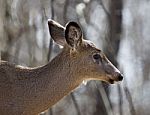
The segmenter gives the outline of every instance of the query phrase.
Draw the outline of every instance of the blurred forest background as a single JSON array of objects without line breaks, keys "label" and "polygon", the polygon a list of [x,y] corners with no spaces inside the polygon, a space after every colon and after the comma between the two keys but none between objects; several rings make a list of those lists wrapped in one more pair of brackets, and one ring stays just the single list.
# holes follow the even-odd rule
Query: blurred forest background
[{"label": "blurred forest background", "polygon": [[64,98],[46,112],[40,114],[47,115],[150,115],[150,34],[149,36],[150,28],[150,0],[0,0],[0,56],[2,60],[4,60],[25,66],[33,67],[45,64],[54,57],[61,51],[60,47],[53,42],[49,34],[47,22],[49,18],[53,19],[63,25],[64,25],[69,21],[75,21],[81,24],[86,38],[94,42],[99,48],[103,50],[109,59],[121,70],[124,75],[124,81],[114,85],[110,85],[97,81],[89,81],[86,85],[82,84],[73,92]]}]

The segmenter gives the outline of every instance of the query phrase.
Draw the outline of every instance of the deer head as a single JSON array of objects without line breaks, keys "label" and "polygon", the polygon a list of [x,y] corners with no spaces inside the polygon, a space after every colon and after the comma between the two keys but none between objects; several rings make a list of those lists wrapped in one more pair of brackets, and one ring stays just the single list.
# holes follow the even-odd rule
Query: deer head
[{"label": "deer head", "polygon": [[64,27],[56,22],[52,20],[48,20],[49,29],[52,39],[58,44],[64,47],[62,52],[69,54],[68,62],[70,71],[74,71],[71,73],[74,74],[78,80],[79,81],[81,81],[85,79],[89,79],[100,80],[105,81],[112,84],[115,81],[120,81],[124,78],[123,77],[119,70],[109,61],[103,52],[94,45],[91,41],[85,40],[83,35],[82,30],[79,25],[75,22],[70,22]]}]

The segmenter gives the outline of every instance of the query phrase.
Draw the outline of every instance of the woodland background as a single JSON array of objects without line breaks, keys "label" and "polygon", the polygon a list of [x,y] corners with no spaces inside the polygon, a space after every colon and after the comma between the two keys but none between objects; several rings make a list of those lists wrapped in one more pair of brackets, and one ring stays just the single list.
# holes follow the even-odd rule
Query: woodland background
[{"label": "woodland background", "polygon": [[62,50],[52,40],[49,33],[47,22],[49,18],[53,19],[63,25],[64,25],[69,21],[75,21],[81,24],[86,38],[94,42],[99,48],[103,50],[109,59],[121,70],[124,75],[124,81],[114,85],[110,85],[97,81],[90,81],[85,85],[81,84],[80,87],[60,101],[46,112],[40,114],[51,115],[122,115],[150,115],[150,34],[150,0],[0,0],[0,56],[2,60],[4,60],[25,66],[33,67],[45,64],[59,53]]}]

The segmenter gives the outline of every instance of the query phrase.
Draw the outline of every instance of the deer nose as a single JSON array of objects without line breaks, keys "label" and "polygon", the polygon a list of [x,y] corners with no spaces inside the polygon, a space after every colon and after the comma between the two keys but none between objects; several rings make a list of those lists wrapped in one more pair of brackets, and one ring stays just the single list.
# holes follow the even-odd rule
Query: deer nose
[{"label": "deer nose", "polygon": [[123,76],[120,72],[116,72],[115,71],[114,76],[117,82],[118,81],[122,81],[123,80]]},{"label": "deer nose", "polygon": [[122,74],[118,74],[118,80],[121,81],[123,80],[123,75]]}]

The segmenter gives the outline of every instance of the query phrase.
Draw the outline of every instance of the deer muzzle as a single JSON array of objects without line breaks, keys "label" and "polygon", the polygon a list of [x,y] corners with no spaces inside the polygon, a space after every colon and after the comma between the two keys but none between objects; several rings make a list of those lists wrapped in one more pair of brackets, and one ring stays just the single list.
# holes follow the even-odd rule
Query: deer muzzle
[{"label": "deer muzzle", "polygon": [[108,82],[112,84],[115,82],[120,81],[124,80],[123,79],[123,75],[121,73],[117,72],[116,72],[112,75],[108,75],[109,79]]}]

